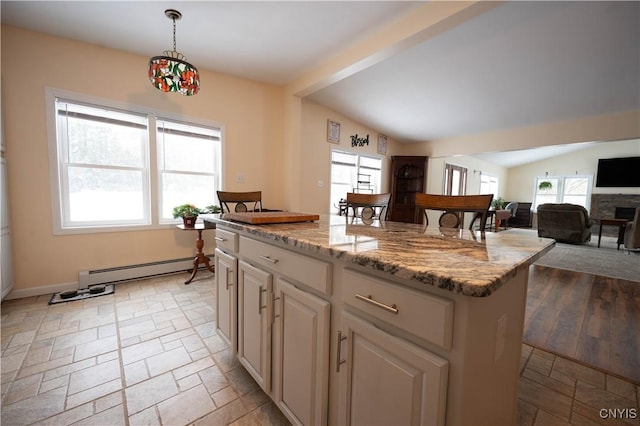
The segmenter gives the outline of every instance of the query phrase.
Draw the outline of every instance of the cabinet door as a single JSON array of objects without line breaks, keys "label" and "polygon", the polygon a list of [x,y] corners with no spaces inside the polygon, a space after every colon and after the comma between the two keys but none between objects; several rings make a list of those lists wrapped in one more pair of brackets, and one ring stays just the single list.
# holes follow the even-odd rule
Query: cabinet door
[{"label": "cabinet door", "polygon": [[237,351],[237,288],[236,284],[237,272],[237,258],[226,253],[217,248],[215,250],[215,260],[216,304],[216,329],[218,336],[224,340],[229,346],[234,355]]},{"label": "cabinet door", "polygon": [[274,398],[276,403],[293,424],[308,425],[327,425],[329,361],[329,341],[330,303],[297,287],[281,278],[276,280],[276,289],[274,309],[275,316],[274,327]]},{"label": "cabinet door", "polygon": [[238,356],[239,360],[256,381],[268,394],[271,390],[271,349],[272,299],[273,295],[272,282],[272,275],[241,260],[238,265]]},{"label": "cabinet door", "polygon": [[351,314],[344,312],[342,322],[342,336],[346,337],[339,345],[338,352],[346,362],[340,366],[340,390],[339,413],[340,424],[346,425],[443,425],[445,420],[448,362],[441,358],[403,339],[398,338]]}]

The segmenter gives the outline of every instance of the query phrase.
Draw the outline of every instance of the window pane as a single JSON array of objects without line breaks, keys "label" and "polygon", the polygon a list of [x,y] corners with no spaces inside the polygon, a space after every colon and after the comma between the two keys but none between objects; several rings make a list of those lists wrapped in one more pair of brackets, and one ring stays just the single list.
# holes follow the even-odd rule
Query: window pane
[{"label": "window pane", "polygon": [[215,177],[211,175],[194,175],[174,173],[162,173],[162,200],[161,215],[163,220],[173,219],[172,211],[174,207],[182,204],[189,203],[193,204],[200,208],[203,208],[209,205],[218,204],[216,193],[216,186]]},{"label": "window pane", "polygon": [[[536,182],[536,192],[543,195],[556,194],[558,193],[559,183],[559,179],[555,178],[538,178]],[[542,182],[549,182],[552,184],[552,188],[548,189],[539,189],[539,184]]]},{"label": "window pane", "polygon": [[354,179],[355,173],[356,168],[339,164],[333,164],[332,167],[332,174],[331,178],[333,183],[337,183],[344,184],[349,186],[353,186]]},{"label": "window pane", "polygon": [[580,177],[582,178],[566,178],[565,181],[564,194],[587,194],[588,190],[589,179]]},{"label": "window pane", "polygon": [[185,136],[162,134],[164,146],[164,170],[185,171],[212,173],[215,171],[215,151],[214,142],[209,140],[190,138]]},{"label": "window pane", "polygon": [[377,158],[366,157],[362,156],[364,157],[360,157],[360,166],[364,168],[368,168],[379,169],[381,168],[381,159]]},{"label": "window pane", "polygon": [[146,138],[146,133],[144,129],[74,118],[68,118],[69,158],[69,163],[137,167],[143,167],[144,163],[143,148]]},{"label": "window pane", "polygon": [[584,196],[565,196],[563,202],[566,203],[575,204],[580,205],[586,208],[586,197]]},{"label": "window pane", "polygon": [[165,170],[207,173],[215,173],[218,160],[217,154],[219,143],[220,130],[211,128],[191,125],[163,120],[159,120],[157,137],[161,155],[159,166]]},{"label": "window pane", "polygon": [[76,167],[68,167],[69,207],[68,216],[71,222],[107,222],[130,221],[143,221],[145,217],[143,199],[143,172],[136,170],[122,170]]},{"label": "window pane", "polygon": [[356,155],[340,152],[336,151],[332,151],[332,161],[334,162],[338,162],[352,164],[355,166],[357,157]]},{"label": "window pane", "polygon": [[144,115],[109,109],[102,107],[74,103],[60,99],[56,99],[57,122],[63,141],[68,143],[65,150],[61,151],[67,153],[66,161],[70,163],[83,164],[122,166],[129,167],[143,167],[145,163],[145,156],[147,119]]},{"label": "window pane", "polygon": [[481,180],[480,187],[480,194],[493,194],[495,199],[497,198],[498,188],[498,183],[497,178],[487,175],[481,175],[480,180]]}]

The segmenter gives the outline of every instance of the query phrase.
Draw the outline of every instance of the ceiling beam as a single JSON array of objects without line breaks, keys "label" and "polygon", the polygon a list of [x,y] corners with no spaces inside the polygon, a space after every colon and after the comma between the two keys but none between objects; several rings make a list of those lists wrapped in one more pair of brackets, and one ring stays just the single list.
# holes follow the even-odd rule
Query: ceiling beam
[{"label": "ceiling beam", "polygon": [[461,2],[429,2],[402,18],[382,28],[363,40],[341,51],[287,85],[286,92],[294,96],[304,97],[374,65],[463,23],[504,3],[503,1],[477,1]]}]

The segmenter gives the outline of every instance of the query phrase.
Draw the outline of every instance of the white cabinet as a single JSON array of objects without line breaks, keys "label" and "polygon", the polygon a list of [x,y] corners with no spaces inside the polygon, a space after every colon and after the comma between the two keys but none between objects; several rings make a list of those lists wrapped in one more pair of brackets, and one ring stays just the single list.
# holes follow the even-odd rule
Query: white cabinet
[{"label": "white cabinet", "polygon": [[378,328],[372,324],[347,312],[344,312],[338,346],[340,378],[339,423],[343,425],[442,425],[445,421],[448,366],[447,361],[403,339],[394,336]]},{"label": "white cabinet", "polygon": [[271,387],[271,339],[273,279],[271,274],[255,267],[244,261],[240,260],[238,264],[238,358],[241,363],[264,390],[269,394]]},{"label": "white cabinet", "polygon": [[328,401],[330,314],[330,303],[297,287],[284,278],[277,278],[275,295],[274,348],[274,368],[273,399],[282,411],[294,424],[307,425],[318,425],[327,424]]},{"label": "white cabinet", "polygon": [[217,247],[215,250],[215,260],[216,306],[216,331],[219,337],[225,341],[229,346],[232,353],[236,353],[237,349],[237,288],[236,284],[237,272],[237,258],[224,252]]},{"label": "white cabinet", "polygon": [[[218,275],[233,269],[233,256],[237,256],[237,317],[232,312],[234,301],[226,291],[229,278],[218,277],[219,295],[226,300],[219,315],[221,334],[228,336],[234,329],[232,323],[237,320],[238,359],[292,423],[298,425],[478,425],[515,424],[517,392],[528,273],[527,267],[521,269],[489,297],[474,297],[418,283],[414,280],[380,269],[361,266],[337,253],[326,255],[305,240],[298,241],[289,235],[287,226],[261,229],[223,222],[217,224],[216,239],[219,248],[232,258],[221,256],[217,264]],[[319,227],[319,245],[331,251],[332,237],[327,246],[323,234],[340,236],[341,229]]]}]

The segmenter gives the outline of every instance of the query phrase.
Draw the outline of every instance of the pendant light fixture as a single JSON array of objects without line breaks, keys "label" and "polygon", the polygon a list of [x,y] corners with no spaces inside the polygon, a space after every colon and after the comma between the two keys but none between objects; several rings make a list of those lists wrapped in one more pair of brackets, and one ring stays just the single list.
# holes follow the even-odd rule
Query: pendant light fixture
[{"label": "pendant light fixture", "polygon": [[182,15],[179,11],[172,9],[167,9],[164,14],[173,21],[173,51],[165,50],[163,56],[154,56],[149,61],[149,79],[153,86],[164,92],[177,92],[187,96],[198,94],[200,84],[199,73],[195,66],[186,61],[186,58],[180,53],[176,51],[176,20],[181,19]]}]

